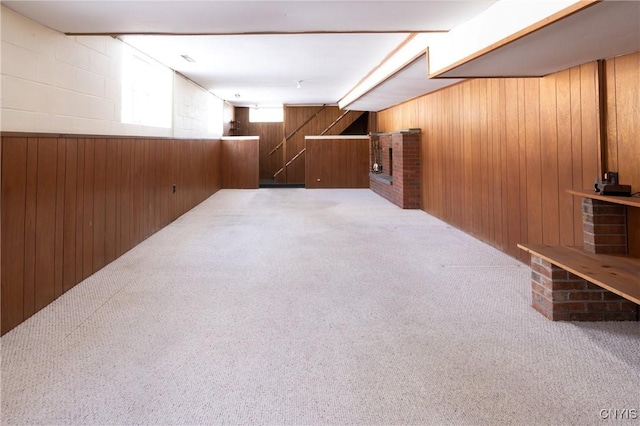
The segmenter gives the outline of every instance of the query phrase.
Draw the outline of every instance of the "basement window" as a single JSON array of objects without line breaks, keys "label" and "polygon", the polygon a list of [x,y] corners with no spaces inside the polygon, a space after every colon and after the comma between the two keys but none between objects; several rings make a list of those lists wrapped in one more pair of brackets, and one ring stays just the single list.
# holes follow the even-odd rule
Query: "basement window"
[{"label": "basement window", "polygon": [[124,46],[122,60],[122,96],[121,121],[124,123],[166,128],[172,128],[173,71],[131,47]]},{"label": "basement window", "polygon": [[249,109],[249,121],[253,123],[260,122],[283,122],[284,114],[284,108],[281,106],[277,107],[253,107]]}]

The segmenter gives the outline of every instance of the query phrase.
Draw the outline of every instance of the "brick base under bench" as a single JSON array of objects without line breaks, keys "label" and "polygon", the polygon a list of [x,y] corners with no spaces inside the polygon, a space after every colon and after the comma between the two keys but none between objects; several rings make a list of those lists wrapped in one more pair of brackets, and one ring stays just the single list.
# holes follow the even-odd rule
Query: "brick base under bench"
[{"label": "brick base under bench", "polygon": [[[639,305],[601,286],[606,284],[607,286],[616,285],[616,281],[610,279],[620,275],[619,270],[627,271],[629,276],[633,275],[634,266],[632,261],[626,266],[615,264],[618,259],[611,262],[602,259],[590,258],[587,253],[581,253],[580,249],[568,247],[532,246],[522,246],[531,253],[532,307],[548,318],[555,321],[638,321]],[[622,287],[626,296],[634,298],[640,302],[640,284],[635,285],[634,292],[634,283],[623,276],[621,280],[627,280],[628,288]],[[543,257],[548,256],[560,257],[561,261],[553,261],[567,263],[576,262],[573,266],[564,265],[559,267]],[[590,281],[565,269],[579,268],[584,265],[581,274],[591,277]],[[566,250],[566,256],[558,255],[558,250]],[[640,272],[640,260],[634,268]],[[601,285],[594,284],[591,280],[601,283]]]},{"label": "brick base under bench", "polygon": [[532,306],[541,313],[551,320],[586,321],[640,320],[640,258],[627,256],[629,252],[627,208],[640,207],[640,200],[629,197],[602,196],[591,191],[582,191],[570,190],[571,194],[582,197],[583,229],[583,247],[552,246],[539,244],[518,244],[518,247],[530,253],[532,274]]}]

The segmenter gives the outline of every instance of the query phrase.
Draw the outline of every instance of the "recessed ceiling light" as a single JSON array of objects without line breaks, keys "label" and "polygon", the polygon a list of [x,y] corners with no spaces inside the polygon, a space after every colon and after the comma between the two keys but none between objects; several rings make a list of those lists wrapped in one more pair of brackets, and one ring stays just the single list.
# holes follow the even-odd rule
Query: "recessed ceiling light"
[{"label": "recessed ceiling light", "polygon": [[193,63],[196,61],[188,55],[186,54],[184,54],[180,56],[184,59],[184,60],[188,62]]},{"label": "recessed ceiling light", "polygon": [[240,98],[241,96],[241,95],[237,93],[233,96],[235,96],[235,98]]}]

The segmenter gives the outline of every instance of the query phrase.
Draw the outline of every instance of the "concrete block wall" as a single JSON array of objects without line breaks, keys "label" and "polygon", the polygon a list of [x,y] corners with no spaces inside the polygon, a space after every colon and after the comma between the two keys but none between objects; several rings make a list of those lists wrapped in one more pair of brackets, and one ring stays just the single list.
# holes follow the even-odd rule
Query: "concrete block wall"
[{"label": "concrete block wall", "polygon": [[[67,36],[28,19],[2,5],[1,10],[1,43],[2,131],[11,132],[86,134],[95,135],[148,136],[198,138],[213,138],[221,136],[222,119],[222,101],[207,91],[191,83],[183,77],[174,73],[174,107],[173,128],[163,128],[121,123],[122,78],[121,73],[124,44],[116,39],[104,36]],[[212,104],[220,113],[220,126],[212,126],[207,110]]]}]

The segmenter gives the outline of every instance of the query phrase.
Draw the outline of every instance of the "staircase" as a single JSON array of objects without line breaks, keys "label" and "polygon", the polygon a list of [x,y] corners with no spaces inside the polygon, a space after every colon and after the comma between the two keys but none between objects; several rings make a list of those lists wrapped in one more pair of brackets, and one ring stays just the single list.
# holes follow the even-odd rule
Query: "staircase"
[{"label": "staircase", "polygon": [[[303,155],[305,151],[305,136],[320,135],[331,135],[352,134],[353,129],[362,127],[363,115],[366,120],[365,113],[360,111],[341,111],[336,107],[329,107],[323,105],[300,123],[293,122],[292,126],[297,124],[293,131],[285,135],[282,142],[271,151],[269,155],[282,155],[283,166],[274,174],[273,181],[261,181],[260,187],[304,187],[304,166]],[[287,109],[284,114],[287,116]]]}]

